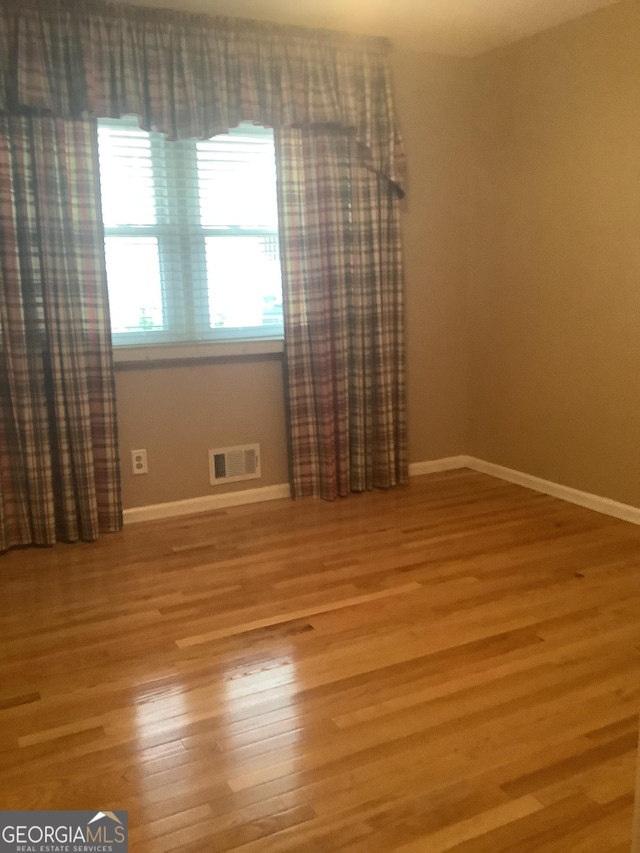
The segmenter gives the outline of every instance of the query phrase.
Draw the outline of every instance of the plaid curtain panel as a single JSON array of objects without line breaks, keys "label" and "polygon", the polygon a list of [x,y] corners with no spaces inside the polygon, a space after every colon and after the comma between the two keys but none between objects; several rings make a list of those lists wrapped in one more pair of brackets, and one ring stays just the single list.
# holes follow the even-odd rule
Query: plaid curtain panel
[{"label": "plaid curtain panel", "polygon": [[318,495],[327,500],[376,487],[389,487],[407,480],[402,264],[397,193],[389,182],[363,167],[353,137],[340,129],[309,129],[278,131],[276,138],[279,174],[281,248],[284,284],[285,338],[293,497]]},{"label": "plaid curtain panel", "polygon": [[122,525],[113,370],[97,174],[97,136],[95,122],[64,120],[35,116],[0,118],[0,551],[16,545],[48,545],[57,541],[94,540],[100,531],[117,531]]}]

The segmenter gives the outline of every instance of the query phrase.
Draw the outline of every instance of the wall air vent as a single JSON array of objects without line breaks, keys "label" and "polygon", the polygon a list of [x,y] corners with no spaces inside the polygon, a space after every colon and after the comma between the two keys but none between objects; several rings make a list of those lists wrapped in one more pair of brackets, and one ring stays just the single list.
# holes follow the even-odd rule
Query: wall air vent
[{"label": "wall air vent", "polygon": [[261,474],[260,448],[259,444],[246,445],[208,450],[209,462],[210,484],[215,485],[244,480],[260,478]]}]

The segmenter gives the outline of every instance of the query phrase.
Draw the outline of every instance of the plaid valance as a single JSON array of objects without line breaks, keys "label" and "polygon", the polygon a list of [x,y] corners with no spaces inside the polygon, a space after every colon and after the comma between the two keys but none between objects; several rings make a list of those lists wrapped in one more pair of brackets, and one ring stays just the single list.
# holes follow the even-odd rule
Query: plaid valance
[{"label": "plaid valance", "polygon": [[166,133],[169,138],[208,138],[248,119],[274,128],[307,127],[311,125],[340,126],[353,132],[364,165],[390,181],[402,193],[404,177],[402,146],[393,111],[386,40],[227,18],[205,16],[89,0],[25,0],[6,0],[0,9],[0,111],[13,115],[32,109],[65,119],[89,115],[104,117],[138,114],[142,127]]}]

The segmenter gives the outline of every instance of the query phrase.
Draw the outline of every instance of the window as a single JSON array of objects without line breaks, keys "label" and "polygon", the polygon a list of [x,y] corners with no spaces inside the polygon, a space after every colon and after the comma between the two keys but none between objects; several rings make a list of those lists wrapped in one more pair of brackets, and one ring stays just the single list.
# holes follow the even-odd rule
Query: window
[{"label": "window", "polygon": [[140,130],[135,119],[100,120],[98,133],[106,264],[114,345],[140,345],[217,340],[245,340],[282,337],[282,294],[277,223],[276,180],[273,131],[244,124],[229,133],[204,141],[167,142],[163,135]]}]

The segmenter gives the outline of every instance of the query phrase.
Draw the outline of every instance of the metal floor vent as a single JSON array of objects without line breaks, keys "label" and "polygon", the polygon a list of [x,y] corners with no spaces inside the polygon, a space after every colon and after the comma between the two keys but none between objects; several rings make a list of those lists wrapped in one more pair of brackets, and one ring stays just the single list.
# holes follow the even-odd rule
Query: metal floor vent
[{"label": "metal floor vent", "polygon": [[243,480],[261,478],[260,451],[259,444],[238,446],[208,450],[209,460],[210,484],[214,485]]}]

